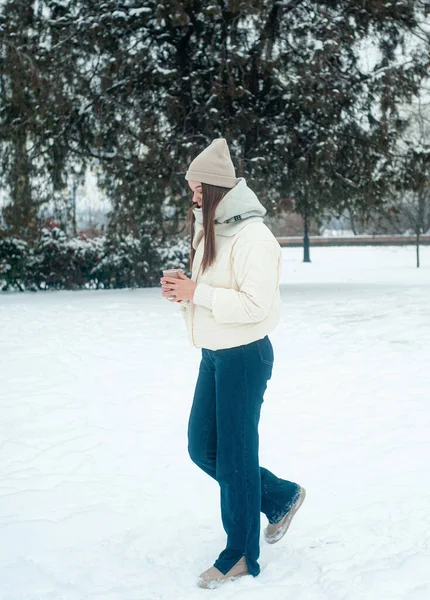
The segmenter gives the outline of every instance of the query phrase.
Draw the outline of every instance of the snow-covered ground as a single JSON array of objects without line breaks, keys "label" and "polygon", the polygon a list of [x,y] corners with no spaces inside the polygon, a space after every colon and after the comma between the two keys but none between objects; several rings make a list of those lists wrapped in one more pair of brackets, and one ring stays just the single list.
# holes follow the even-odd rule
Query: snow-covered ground
[{"label": "snow-covered ground", "polygon": [[282,322],[272,337],[277,360],[263,408],[261,426],[261,463],[280,475],[305,485],[309,495],[286,537],[276,546],[261,545],[261,576],[245,578],[210,592],[195,586],[196,576],[212,564],[224,544],[217,485],[194,466],[187,456],[186,428],[200,353],[188,346],[182,320],[175,306],[161,299],[159,290],[0,294],[0,600],[194,600],[206,594],[214,598],[256,600],[428,600],[430,596],[430,406],[430,247],[422,249],[422,270],[414,269],[414,248],[318,248],[312,250],[313,264],[302,264],[300,249],[285,249]]}]

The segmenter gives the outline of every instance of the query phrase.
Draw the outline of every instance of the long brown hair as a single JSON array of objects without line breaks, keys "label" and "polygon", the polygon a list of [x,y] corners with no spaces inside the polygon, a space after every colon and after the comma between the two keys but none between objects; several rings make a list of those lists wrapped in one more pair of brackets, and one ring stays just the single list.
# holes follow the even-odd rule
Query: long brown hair
[{"label": "long brown hair", "polygon": [[[204,251],[202,263],[202,272],[212,265],[216,257],[215,228],[215,215],[216,209],[223,198],[231,189],[228,188],[202,183],[202,211],[203,221],[204,243]],[[195,230],[195,217],[193,213],[195,206],[194,203],[188,212],[187,219],[187,224],[190,230],[191,238],[190,263],[190,268],[192,269],[195,254],[195,250],[193,246],[193,241]]]}]

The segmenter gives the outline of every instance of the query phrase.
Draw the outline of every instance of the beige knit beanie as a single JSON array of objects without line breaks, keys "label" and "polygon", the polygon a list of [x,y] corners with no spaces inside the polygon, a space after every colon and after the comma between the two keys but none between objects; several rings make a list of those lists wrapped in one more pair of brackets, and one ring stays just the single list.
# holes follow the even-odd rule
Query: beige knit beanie
[{"label": "beige knit beanie", "polygon": [[200,182],[228,188],[233,188],[237,183],[234,166],[231,159],[229,149],[226,140],[223,138],[214,139],[211,144],[192,161],[185,176],[186,180],[196,181]]}]

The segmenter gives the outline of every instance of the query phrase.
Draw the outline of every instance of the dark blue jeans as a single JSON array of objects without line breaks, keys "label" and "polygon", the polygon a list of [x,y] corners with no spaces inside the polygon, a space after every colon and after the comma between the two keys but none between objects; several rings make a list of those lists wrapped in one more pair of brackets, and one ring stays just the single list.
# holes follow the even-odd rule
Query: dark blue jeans
[{"label": "dark blue jeans", "polygon": [[221,494],[221,512],[223,525],[227,535],[227,545],[214,564],[225,575],[241,557],[245,555],[249,571],[254,577],[260,573],[259,563],[260,510],[266,515],[270,523],[277,523],[294,503],[300,489],[297,484],[278,478],[268,470],[259,466],[259,444],[258,427],[261,407],[268,380],[271,376],[274,359],[273,349],[268,336],[247,345],[214,351],[203,349],[201,363],[189,422],[188,437],[190,458],[202,469],[219,483]]}]

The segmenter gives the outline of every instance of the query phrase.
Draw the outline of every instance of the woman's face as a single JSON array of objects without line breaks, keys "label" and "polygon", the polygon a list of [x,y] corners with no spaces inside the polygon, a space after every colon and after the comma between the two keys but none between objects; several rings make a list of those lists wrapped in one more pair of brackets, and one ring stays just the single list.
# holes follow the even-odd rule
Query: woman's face
[{"label": "woman's face", "polygon": [[201,209],[202,205],[202,186],[200,182],[192,181],[188,181],[188,184],[193,194],[192,199],[193,202],[197,204]]}]

